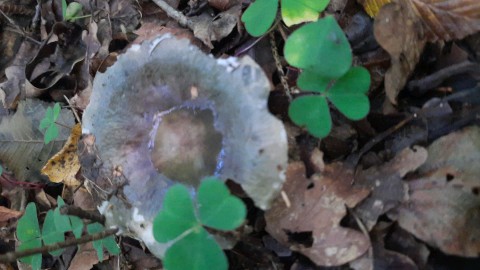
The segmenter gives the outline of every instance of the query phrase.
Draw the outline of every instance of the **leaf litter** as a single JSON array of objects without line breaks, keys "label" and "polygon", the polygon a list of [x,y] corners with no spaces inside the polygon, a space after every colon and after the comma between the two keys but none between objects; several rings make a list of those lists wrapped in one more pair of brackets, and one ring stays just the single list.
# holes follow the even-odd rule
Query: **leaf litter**
[{"label": "leaf litter", "polygon": [[[95,138],[87,136],[67,141],[75,122],[70,109],[81,117],[90,102],[94,79],[109,69],[126,50],[160,35],[171,34],[180,39],[185,38],[204,52],[223,58],[245,52],[265,70],[272,90],[268,106],[287,126],[289,162],[282,191],[269,210],[264,213],[253,207],[249,208],[248,230],[237,232],[237,244],[228,254],[232,269],[242,269],[242,265],[258,265],[264,261],[274,264],[277,269],[294,269],[298,267],[337,266],[358,269],[389,269],[393,268],[426,269],[455,256],[464,265],[479,263],[480,237],[478,230],[479,203],[478,156],[480,102],[478,98],[478,39],[480,28],[480,6],[473,0],[378,0],[356,1],[362,5],[352,5],[353,1],[331,1],[326,11],[334,13],[353,48],[353,62],[362,64],[370,71],[372,83],[367,94],[372,107],[368,118],[358,122],[349,121],[336,111],[332,111],[333,133],[322,140],[313,139],[301,128],[293,127],[286,115],[288,101],[266,37],[259,40],[248,36],[240,19],[250,1],[223,0],[187,1],[165,1],[186,20],[186,25],[158,6],[157,1],[78,1],[83,7],[83,14],[92,16],[70,22],[63,22],[60,1],[44,1],[38,5],[39,17],[34,17],[36,1],[22,0],[7,9],[1,4],[9,19],[1,15],[0,25],[2,56],[0,63],[0,99],[5,110],[0,117],[1,150],[0,161],[4,171],[0,178],[1,198],[0,225],[15,229],[17,219],[28,201],[35,201],[44,211],[55,206],[54,198],[61,194],[70,204],[94,211],[98,202],[95,196],[102,187],[95,184],[89,177],[109,174],[113,184],[120,185],[125,176],[124,163],[102,168],[102,163],[110,164],[111,160],[98,160]],[[43,145],[43,134],[37,127],[47,108],[55,101],[65,103],[65,96],[70,100],[60,115],[59,137],[47,145]],[[121,244],[129,256],[119,257],[121,262],[139,267],[159,267],[159,261],[134,240],[123,238]],[[74,255],[64,257],[73,269],[90,269],[99,263],[94,250],[83,245]],[[299,70],[289,66],[282,51],[277,52],[290,88],[296,86]],[[273,31],[273,41],[282,50],[286,39],[296,28],[280,24]],[[47,174],[62,185],[77,187],[63,193],[40,172],[43,166]],[[278,245],[281,256],[271,255],[268,246]],[[300,23],[302,19],[286,14],[288,24]],[[175,77],[191,76],[190,71],[178,70],[173,73]],[[62,171],[58,165],[71,158],[67,171]],[[13,244],[15,236],[11,233],[1,241]],[[356,167],[350,162],[359,155],[364,157]],[[315,20],[317,16],[310,9],[306,20]],[[121,199],[128,198],[115,186],[114,190]],[[126,129],[130,135],[138,132],[133,125]],[[74,161],[79,154],[83,169]],[[55,257],[47,266],[51,267],[59,261]],[[138,96],[138,100],[149,100],[151,96]],[[224,60],[225,65],[234,69],[234,64]],[[9,251],[0,244],[0,254]],[[110,263],[119,258],[105,257]]]}]

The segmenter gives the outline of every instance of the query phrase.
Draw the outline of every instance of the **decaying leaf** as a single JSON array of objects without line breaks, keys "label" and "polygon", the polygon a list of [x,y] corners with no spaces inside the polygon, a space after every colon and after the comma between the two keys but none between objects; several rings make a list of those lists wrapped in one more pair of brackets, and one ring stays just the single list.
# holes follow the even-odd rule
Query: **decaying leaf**
[{"label": "decaying leaf", "polygon": [[396,104],[396,97],[401,89],[405,86],[406,81],[418,61],[426,41],[449,41],[453,39],[460,39],[480,31],[480,6],[477,0],[393,0],[392,3],[384,5],[378,14],[375,21],[375,36],[379,44],[392,56],[392,66],[385,76],[385,91],[391,103]]},{"label": "decaying leaf", "polygon": [[415,13],[407,6],[391,3],[383,6],[380,12],[376,17],[374,24],[374,31],[375,37],[378,42],[391,56],[391,66],[385,75],[385,91],[390,103],[397,104],[396,98],[401,89],[405,86],[408,78],[418,62],[421,54],[426,43],[426,37],[421,24],[416,17]]},{"label": "decaying leaf", "polygon": [[80,168],[80,164],[77,153],[77,146],[79,139],[81,135],[81,126],[78,122],[72,129],[69,137],[63,148],[56,154],[52,158],[48,160],[47,164],[42,168],[41,172],[49,178],[51,182],[59,183],[63,183],[67,186],[75,187],[80,185],[81,183],[77,180],[75,176]]},{"label": "decaying leaf", "polygon": [[[27,181],[31,182],[48,180],[39,173],[47,160],[62,148],[69,135],[69,130],[62,127],[59,128],[59,136],[47,145],[44,144],[44,135],[39,129],[40,120],[44,117],[46,109],[50,104],[37,100],[32,100],[28,99],[19,103],[18,108],[14,115],[1,117],[0,130],[0,159],[10,170],[14,172],[16,178],[21,181]],[[65,126],[73,126],[74,122],[73,116],[68,109],[62,109],[58,118],[57,122]]]},{"label": "decaying leaf", "polygon": [[10,66],[5,69],[5,74],[8,79],[0,84],[0,89],[3,93],[0,94],[2,101],[4,107],[10,109],[15,109],[19,98],[23,94],[24,96],[25,84],[25,66],[29,60],[33,57],[34,53],[37,49],[37,46],[31,42],[25,41],[15,53],[15,57]]},{"label": "decaying leaf", "polygon": [[0,206],[0,226],[2,227],[6,226],[6,225],[10,220],[19,218],[22,214],[22,212],[10,209],[3,206]]},{"label": "decaying leaf", "polygon": [[415,170],[424,163],[427,158],[427,153],[425,149],[421,147],[414,147],[413,149],[407,148],[398,154],[395,158],[379,167],[375,167],[359,172],[356,176],[355,184],[360,187],[372,189],[372,194],[355,208],[355,211],[370,231],[377,222],[378,217],[396,206],[407,197],[407,188],[402,179],[407,173]]},{"label": "decaying leaf", "polygon": [[[305,255],[318,265],[329,266],[341,265],[360,257],[369,247],[369,241],[367,237],[358,231],[340,226],[341,219],[346,215],[347,207],[352,208],[365,198],[369,193],[368,189],[356,188],[351,185],[353,176],[352,171],[340,163],[331,164],[326,166],[322,174],[315,174],[310,180],[305,177],[305,166],[301,163],[291,163],[287,170],[287,179],[283,189],[290,200],[291,206],[287,207],[284,200],[277,198],[270,209],[265,214],[267,225],[266,230],[282,244]],[[302,237],[308,241],[299,241],[295,238]]]},{"label": "decaying leaf", "polygon": [[410,191],[409,199],[391,212],[389,216],[399,222],[400,226],[413,234],[418,238],[448,254],[469,257],[476,257],[480,252],[480,204],[480,188],[480,151],[480,127],[472,126],[438,139],[428,147],[428,158],[425,164],[419,168],[420,177],[408,183]]},{"label": "decaying leaf", "polygon": [[[28,97],[35,97],[42,94],[63,79],[62,90],[74,90],[76,85],[75,76],[71,76],[75,65],[85,58],[86,47],[81,38],[81,27],[72,23],[57,22],[54,26],[52,32],[49,36],[49,40],[57,38],[57,41],[49,42],[45,41],[43,45],[38,51],[36,56],[26,65],[25,72],[25,76],[28,81],[26,93]],[[60,94],[60,100],[63,100],[63,94]],[[53,56],[54,61],[51,60]]]},{"label": "decaying leaf", "polygon": [[[108,191],[121,185],[122,198],[111,197],[108,202],[112,206],[104,209],[108,225],[119,226],[143,241],[156,256],[161,257],[163,253],[161,244],[152,240],[151,234],[145,233],[161,206],[166,188],[177,182],[188,184],[193,190],[204,176],[216,175],[222,179],[231,179],[240,184],[259,208],[266,209],[282,187],[287,161],[287,139],[283,124],[267,111],[269,83],[260,67],[249,58],[238,58],[216,59],[205,54],[186,40],[179,40],[169,35],[164,35],[138,45],[134,45],[112,66],[103,74],[98,73],[94,81],[90,102],[83,115],[82,138],[79,149],[83,175],[99,187]],[[100,191],[97,197],[107,199]]]}]

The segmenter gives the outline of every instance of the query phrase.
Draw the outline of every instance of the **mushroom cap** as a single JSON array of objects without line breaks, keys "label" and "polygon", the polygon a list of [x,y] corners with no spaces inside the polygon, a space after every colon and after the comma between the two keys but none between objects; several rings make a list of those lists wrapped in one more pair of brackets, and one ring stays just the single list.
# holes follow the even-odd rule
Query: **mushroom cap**
[{"label": "mushroom cap", "polygon": [[[172,148],[185,146],[181,138],[192,139],[189,143],[197,145],[195,149],[202,149],[199,155],[215,155],[215,170],[201,168],[206,159],[200,158],[194,160],[199,170],[187,175],[191,176],[200,171],[197,181],[208,171],[224,180],[229,179],[238,182],[259,208],[266,209],[281,190],[287,165],[287,138],[283,124],[268,112],[267,105],[270,85],[260,67],[248,57],[238,58],[217,59],[205,54],[185,40],[179,40],[169,35],[164,35],[138,45],[134,45],[124,54],[119,57],[117,62],[104,73],[95,77],[90,102],[84,113],[82,131],[85,139],[94,138],[94,147],[90,146],[90,151],[79,151],[84,174],[98,193],[99,204],[103,200],[101,209],[107,220],[107,225],[115,226],[144,241],[154,254],[161,256],[163,252],[154,240],[151,231],[151,223],[162,206],[162,200],[168,187],[178,182],[190,185],[193,197],[198,182],[186,182],[174,172],[165,172],[158,168],[158,155],[170,155],[168,138],[172,138]],[[191,115],[183,119],[187,126],[176,128],[174,124],[168,128],[166,117],[183,110]],[[197,128],[190,126],[198,121],[196,116],[198,112],[208,112],[214,123],[205,122]],[[218,153],[209,146],[214,140],[220,141]],[[160,137],[164,138],[163,148],[155,149]],[[198,141],[193,140],[200,136],[205,138]],[[176,117],[169,117],[170,121],[175,121]],[[185,156],[178,156],[179,161]],[[176,151],[181,155],[184,151]]]}]

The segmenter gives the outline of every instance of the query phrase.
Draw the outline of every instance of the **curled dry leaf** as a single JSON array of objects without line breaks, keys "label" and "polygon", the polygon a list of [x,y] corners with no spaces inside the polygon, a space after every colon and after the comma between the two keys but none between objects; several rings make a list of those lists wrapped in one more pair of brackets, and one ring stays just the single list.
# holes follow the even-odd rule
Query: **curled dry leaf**
[{"label": "curled dry leaf", "polygon": [[41,172],[49,178],[51,182],[58,183],[63,183],[67,186],[72,187],[76,187],[81,184],[75,177],[80,168],[80,164],[77,153],[77,146],[79,139],[81,135],[81,126],[78,122],[72,129],[69,137],[67,141],[61,150],[50,159],[48,161],[46,165],[42,168]]},{"label": "curled dry leaf", "polygon": [[361,218],[368,230],[371,230],[377,222],[378,217],[396,206],[407,197],[407,188],[402,179],[407,173],[415,170],[424,163],[427,158],[427,151],[421,147],[414,147],[413,149],[407,148],[400,152],[395,158],[379,167],[374,167],[361,171],[356,175],[355,184],[360,187],[372,189],[371,196],[360,203],[355,209],[356,214]]},{"label": "curled dry leaf", "polygon": [[447,254],[469,257],[476,257],[480,252],[480,204],[480,188],[480,151],[480,127],[472,126],[438,139],[428,147],[428,158],[425,164],[419,168],[420,177],[408,183],[410,191],[409,199],[404,202],[398,207],[389,213],[389,217],[397,220],[400,226],[428,244],[437,248]]},{"label": "curled dry leaf", "polygon": [[[54,34],[59,40],[48,43],[47,40],[38,51],[36,56],[26,65],[25,72],[25,76],[28,81],[26,97],[35,97],[40,95],[51,88],[61,80],[63,79],[62,88],[73,91],[77,84],[75,78],[72,73],[74,73],[74,67],[85,58],[86,47],[81,38],[81,33],[82,29],[77,25],[71,23],[57,22],[54,26],[52,32],[49,36],[49,39],[53,39]],[[63,100],[63,93],[60,93],[58,101]],[[54,61],[51,60],[53,56]]]},{"label": "curled dry leaf", "polygon": [[[265,214],[267,225],[266,230],[282,244],[305,255],[318,265],[329,266],[341,265],[360,257],[369,247],[369,239],[359,231],[339,226],[341,219],[346,215],[347,207],[352,208],[368,196],[369,190],[352,186],[352,171],[340,163],[327,165],[323,173],[313,175],[310,181],[305,175],[305,168],[303,163],[291,163],[287,170],[287,179],[283,189],[291,201],[291,206],[287,207],[282,198],[277,198],[270,209]],[[300,235],[306,236],[310,239],[307,243],[295,241],[295,237]]]}]

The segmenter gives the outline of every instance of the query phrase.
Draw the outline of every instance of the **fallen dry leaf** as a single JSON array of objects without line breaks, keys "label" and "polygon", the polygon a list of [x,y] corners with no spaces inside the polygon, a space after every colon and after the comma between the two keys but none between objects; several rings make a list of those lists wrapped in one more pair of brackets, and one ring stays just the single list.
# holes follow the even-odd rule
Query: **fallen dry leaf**
[{"label": "fallen dry leaf", "polygon": [[[340,163],[331,164],[326,166],[324,172],[320,175],[314,175],[310,180],[306,178],[304,163],[291,163],[286,171],[287,179],[283,189],[291,201],[291,206],[287,207],[283,199],[277,198],[270,209],[265,214],[267,225],[266,230],[282,244],[305,255],[318,265],[327,266],[341,265],[360,257],[369,247],[369,239],[360,232],[352,229],[340,226],[341,219],[346,215],[347,207],[351,208],[367,197],[370,192],[366,189],[357,188],[352,186],[352,172]],[[297,236],[301,236],[308,241],[296,241]]]},{"label": "fallen dry leaf", "polygon": [[96,251],[93,247],[93,242],[89,242],[89,243],[79,245],[79,248],[77,252],[73,258],[68,269],[73,270],[88,270],[92,269],[93,266],[99,262]]},{"label": "fallen dry leaf", "polygon": [[402,151],[398,154],[390,161],[378,167],[372,167],[366,170],[358,172],[356,176],[355,184],[363,188],[368,188],[372,190],[371,195],[355,207],[355,213],[361,218],[368,230],[371,230],[377,222],[378,217],[396,206],[407,197],[407,188],[402,179],[407,173],[415,170],[424,163],[427,158],[427,151],[421,147],[414,147],[413,149],[407,148]]},{"label": "fallen dry leaf", "polygon": [[4,227],[10,220],[19,218],[22,214],[22,212],[10,209],[3,206],[0,206],[0,227]]},{"label": "fallen dry leaf", "polygon": [[383,6],[380,12],[376,17],[374,24],[374,32],[377,42],[391,55],[391,66],[385,75],[385,91],[389,101],[393,104],[397,104],[396,98],[400,91],[405,85],[408,78],[418,62],[421,54],[426,43],[426,38],[425,34],[422,30],[422,24],[418,20],[414,12],[407,6],[391,3]]},{"label": "fallen dry leaf", "polygon": [[418,19],[423,23],[423,27],[428,31],[429,35],[428,34],[429,41],[433,41],[440,40],[449,41],[453,39],[460,39],[480,31],[480,4],[478,0],[417,0],[399,1],[397,0],[398,3],[403,3],[408,4],[415,13]]},{"label": "fallen dry leaf", "polygon": [[460,39],[480,31],[480,5],[478,0],[393,0],[392,3],[384,5],[376,17],[374,30],[377,41],[392,57],[392,66],[385,76],[385,91],[391,103],[396,104],[396,98],[399,92],[405,85],[408,78],[418,62],[426,41],[449,41],[453,39]]},{"label": "fallen dry leaf", "polygon": [[81,126],[78,122],[71,130],[71,134],[64,146],[57,154],[52,157],[42,169],[41,172],[49,178],[51,182],[59,183],[63,183],[67,186],[79,186],[81,183],[77,180],[75,176],[80,168],[80,164],[79,159],[77,153],[77,146],[79,139],[81,135]]},{"label": "fallen dry leaf", "polygon": [[410,195],[408,200],[389,213],[389,217],[397,220],[400,226],[428,244],[437,248],[447,254],[469,257],[477,257],[480,251],[480,199],[480,179],[477,175],[480,175],[480,127],[472,126],[458,132],[452,133],[437,140],[428,147],[428,158],[426,162],[419,170],[420,178],[409,182]]},{"label": "fallen dry leaf", "polygon": [[[14,173],[16,179],[20,181],[33,182],[43,182],[48,179],[39,172],[48,159],[61,149],[69,135],[69,131],[64,128],[59,128],[59,136],[47,145],[44,144],[44,134],[39,128],[40,121],[45,116],[46,108],[54,104],[46,103],[36,99],[27,99],[24,101],[20,101],[17,110],[14,115],[8,116],[2,116],[0,124],[0,159],[7,168]],[[69,126],[73,126],[74,120],[72,113],[67,109],[62,109],[57,121],[60,125]]]}]

